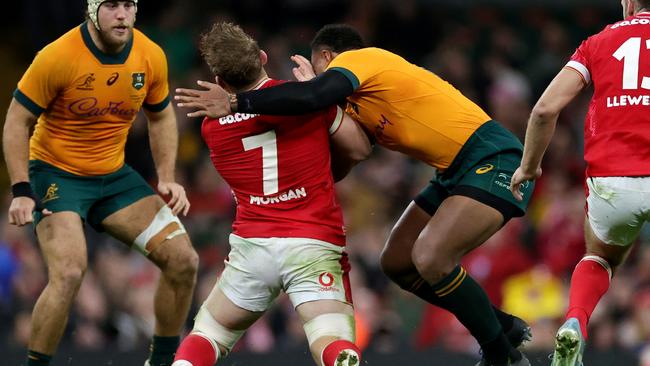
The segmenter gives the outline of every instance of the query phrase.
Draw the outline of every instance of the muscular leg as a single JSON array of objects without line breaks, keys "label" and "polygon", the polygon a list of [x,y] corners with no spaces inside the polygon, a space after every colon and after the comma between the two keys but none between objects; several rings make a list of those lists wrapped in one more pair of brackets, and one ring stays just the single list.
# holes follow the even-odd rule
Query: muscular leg
[{"label": "muscular leg", "polygon": [[477,340],[481,346],[485,359],[491,363],[504,364],[511,360],[518,360],[522,355],[510,345],[483,289],[458,265],[462,257],[468,252],[481,244],[502,227],[504,218],[499,211],[476,200],[463,196],[455,195],[446,198],[421,232],[413,247],[412,260],[420,274],[438,295],[440,306],[452,312]]},{"label": "muscular leg", "polygon": [[239,307],[226,297],[217,284],[205,301],[196,320],[193,331],[182,341],[174,360],[174,366],[183,366],[188,365],[188,361],[194,366],[213,366],[218,359],[226,355],[234,345],[239,336],[264,314],[263,312],[252,312]]},{"label": "muscular leg", "polygon": [[608,290],[611,276],[618,266],[624,262],[633,245],[609,245],[600,240],[594,233],[587,217],[584,224],[585,240],[587,248],[585,257],[578,263],[572,275],[569,304],[566,319],[575,318],[579,321],[583,337],[587,339],[587,324],[592,313],[601,298]]},{"label": "muscular leg", "polygon": [[[403,289],[412,293],[431,304],[437,306],[441,306],[439,298],[428,284],[420,275],[413,262],[411,254],[416,241],[432,217],[415,203],[411,202],[392,230],[382,253],[381,258],[381,266],[383,271],[389,278]],[[493,306],[493,308],[502,327],[505,332],[510,331],[513,325],[514,317]],[[521,342],[518,338],[515,342]]]},{"label": "muscular leg", "polygon": [[[351,357],[347,360],[347,365],[360,365],[361,361],[360,358],[361,352],[345,334],[352,332],[352,337],[354,334],[354,325],[347,324],[342,326],[340,333],[336,335],[324,335],[311,340],[310,349],[313,357],[317,365],[324,366],[332,366],[342,352],[350,350],[354,352]],[[342,314],[351,317],[353,320],[354,312],[353,307],[349,304],[333,300],[320,300],[303,303],[296,308],[296,309],[304,325],[321,315],[334,314]]]},{"label": "muscular leg", "polygon": [[[52,355],[56,350],[67,324],[70,309],[82,281],[87,265],[87,255],[85,238],[81,218],[74,212],[58,212],[42,219],[36,227],[39,242],[48,271],[48,281],[47,285],[39,297],[33,309],[31,334],[28,349],[45,355]],[[28,362],[33,362],[33,358]]]},{"label": "muscular leg", "polygon": [[[160,342],[162,347],[169,348],[172,352],[166,352],[169,358],[173,357],[173,352],[178,344],[178,339],[190,307],[198,268],[198,257],[191,244],[187,235],[183,234],[164,241],[152,250],[148,258],[160,268],[162,273],[154,299],[154,307],[156,319],[154,342],[154,352],[156,348],[156,341]],[[101,223],[108,233],[127,244],[132,244],[138,235],[147,228],[156,214],[165,204],[159,196],[148,196],[110,215]]]}]

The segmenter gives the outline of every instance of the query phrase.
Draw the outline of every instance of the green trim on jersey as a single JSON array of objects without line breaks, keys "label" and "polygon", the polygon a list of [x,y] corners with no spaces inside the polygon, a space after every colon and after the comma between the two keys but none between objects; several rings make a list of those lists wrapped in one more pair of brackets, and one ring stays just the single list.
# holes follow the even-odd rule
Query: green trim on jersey
[{"label": "green trim on jersey", "polygon": [[80,25],[80,30],[82,35],[83,41],[86,46],[91,52],[102,64],[107,65],[113,65],[124,64],[128,58],[133,45],[133,29],[132,32],[131,37],[123,49],[123,50],[116,54],[109,54],[105,53],[98,48],[93,41],[87,26],[88,22],[87,20]]},{"label": "green trim on jersey", "polygon": [[164,100],[159,103],[153,104],[143,103],[142,107],[147,110],[151,112],[160,112],[166,108],[169,104],[171,100],[170,96],[168,95]]},{"label": "green trim on jersey", "polygon": [[359,80],[358,79],[354,73],[347,69],[340,67],[333,67],[328,70],[332,70],[337,71],[343,74],[351,83],[353,87],[353,90],[357,90],[359,88],[360,84]]},{"label": "green trim on jersey", "polygon": [[45,108],[40,107],[38,104],[33,101],[21,91],[17,88],[13,93],[13,97],[22,105],[37,117],[41,115]]}]

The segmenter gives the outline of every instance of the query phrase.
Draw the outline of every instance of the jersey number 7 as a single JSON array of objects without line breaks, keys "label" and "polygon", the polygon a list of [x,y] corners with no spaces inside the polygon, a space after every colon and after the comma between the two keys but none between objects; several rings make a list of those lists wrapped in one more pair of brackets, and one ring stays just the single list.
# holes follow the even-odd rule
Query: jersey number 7
[{"label": "jersey number 7", "polygon": [[242,139],[244,150],[247,151],[262,147],[262,163],[263,191],[264,195],[276,194],[279,190],[278,177],[278,159],[276,134],[274,130],[271,130],[264,133],[247,137]]}]

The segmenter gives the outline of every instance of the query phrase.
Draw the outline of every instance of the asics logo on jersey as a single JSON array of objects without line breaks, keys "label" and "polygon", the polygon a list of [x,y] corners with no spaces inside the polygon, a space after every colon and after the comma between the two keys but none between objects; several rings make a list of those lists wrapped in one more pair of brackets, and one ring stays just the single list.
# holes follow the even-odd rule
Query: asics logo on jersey
[{"label": "asics logo on jersey", "polygon": [[42,198],[41,203],[45,203],[59,198],[58,193],[57,195],[58,187],[56,183],[52,183],[48,188],[46,193],[44,197]]},{"label": "asics logo on jersey", "polygon": [[108,86],[112,86],[118,79],[119,77],[119,73],[115,72],[116,73],[111,74],[110,78],[108,79],[106,83]]},{"label": "asics logo on jersey", "polygon": [[490,164],[486,164],[486,165],[477,169],[476,169],[475,173],[481,175],[479,174],[484,174],[494,169],[494,165]]},{"label": "asics logo on jersey", "polygon": [[258,114],[257,114],[235,113],[224,117],[219,118],[219,121],[220,125],[224,125],[231,124],[248,120],[255,117],[259,116],[259,114]]},{"label": "asics logo on jersey", "polygon": [[137,114],[138,110],[131,108],[120,108],[124,103],[123,101],[119,102],[109,102],[108,106],[102,107],[98,105],[98,100],[92,96],[74,101],[68,105],[68,110],[77,116],[86,118],[89,117],[95,117],[109,115],[114,115],[130,119]]},{"label": "asics logo on jersey", "polygon": [[383,114],[381,115],[382,119],[380,120],[379,121],[379,126],[378,124],[375,128],[375,135],[379,137],[382,136],[386,127],[386,125],[392,125],[392,124]]}]

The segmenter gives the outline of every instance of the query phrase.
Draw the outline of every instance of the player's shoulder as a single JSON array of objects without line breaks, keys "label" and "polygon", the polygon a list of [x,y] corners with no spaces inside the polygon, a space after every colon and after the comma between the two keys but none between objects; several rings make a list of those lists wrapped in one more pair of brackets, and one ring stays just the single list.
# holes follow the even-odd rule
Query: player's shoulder
[{"label": "player's shoulder", "polygon": [[647,31],[650,24],[650,13],[642,13],[624,19],[617,22],[606,25],[600,32],[595,34],[588,38],[588,41],[595,42],[603,42],[619,35],[625,36],[629,33],[637,33],[640,31]]},{"label": "player's shoulder", "polygon": [[160,56],[164,56],[164,50],[155,42],[151,39],[143,32],[138,29],[134,28],[133,31],[133,41],[134,47],[141,49],[145,52]]},{"label": "player's shoulder", "polygon": [[51,61],[62,60],[70,60],[69,54],[78,50],[83,46],[83,42],[80,28],[84,24],[73,28],[68,31],[55,40],[45,46],[38,52],[41,57],[48,57]]}]

